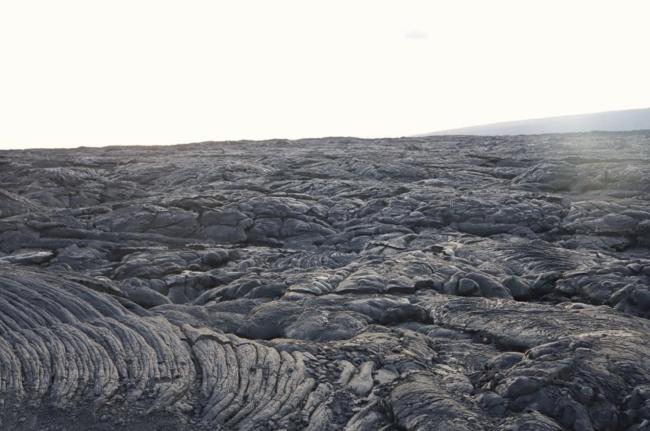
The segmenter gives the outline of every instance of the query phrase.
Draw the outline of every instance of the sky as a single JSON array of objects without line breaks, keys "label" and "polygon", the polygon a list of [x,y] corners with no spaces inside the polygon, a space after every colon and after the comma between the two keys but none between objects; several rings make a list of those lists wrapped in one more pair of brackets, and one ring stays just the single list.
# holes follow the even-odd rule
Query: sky
[{"label": "sky", "polygon": [[217,140],[320,137],[325,136],[397,137],[478,124],[557,115],[650,107],[650,59],[648,55],[650,2],[643,0],[580,1],[488,0],[419,1],[415,0],[231,0],[104,0],[0,0],[0,148],[58,147],[167,144]]}]

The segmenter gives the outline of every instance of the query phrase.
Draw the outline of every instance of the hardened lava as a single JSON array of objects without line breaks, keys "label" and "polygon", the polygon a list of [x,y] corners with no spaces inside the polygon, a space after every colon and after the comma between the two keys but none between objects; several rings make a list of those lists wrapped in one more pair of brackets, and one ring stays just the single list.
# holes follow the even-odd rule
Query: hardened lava
[{"label": "hardened lava", "polygon": [[0,153],[0,429],[23,430],[463,430],[650,430],[650,132],[494,137],[447,136],[372,140],[333,138],[294,141],[210,142],[168,147],[120,147],[8,151]]}]

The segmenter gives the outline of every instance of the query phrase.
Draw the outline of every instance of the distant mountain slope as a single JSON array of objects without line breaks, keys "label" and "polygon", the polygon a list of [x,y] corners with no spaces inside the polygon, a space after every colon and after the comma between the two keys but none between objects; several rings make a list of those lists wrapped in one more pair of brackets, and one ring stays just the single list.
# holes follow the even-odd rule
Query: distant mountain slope
[{"label": "distant mountain slope", "polygon": [[597,131],[618,131],[650,129],[650,108],[640,109],[603,112],[577,115],[542,118],[482,125],[439,131],[420,135],[420,136],[439,135],[508,135],[581,132]]}]

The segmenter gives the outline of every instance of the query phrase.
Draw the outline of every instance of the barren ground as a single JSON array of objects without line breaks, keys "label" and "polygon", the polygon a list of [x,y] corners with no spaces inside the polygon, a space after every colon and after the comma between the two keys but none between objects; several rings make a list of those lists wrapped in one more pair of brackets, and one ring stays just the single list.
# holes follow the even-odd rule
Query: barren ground
[{"label": "barren ground", "polygon": [[510,137],[445,137],[369,140],[346,138],[286,141],[206,143],[169,147],[124,147],[0,152],[0,429],[16,430],[266,430],[650,430],[650,132]]}]

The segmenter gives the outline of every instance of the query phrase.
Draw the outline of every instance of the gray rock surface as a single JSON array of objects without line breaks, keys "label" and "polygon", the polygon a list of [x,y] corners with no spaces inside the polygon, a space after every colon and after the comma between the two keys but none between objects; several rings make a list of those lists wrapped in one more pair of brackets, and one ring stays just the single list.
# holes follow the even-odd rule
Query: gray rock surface
[{"label": "gray rock surface", "polygon": [[0,429],[23,430],[341,430],[650,430],[650,132],[498,137],[437,137],[371,140],[333,138],[296,141],[211,142],[169,147],[124,147],[7,151],[0,154]]}]

